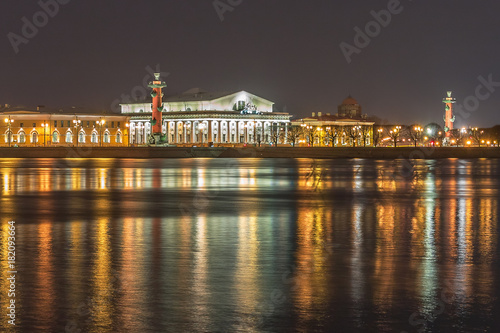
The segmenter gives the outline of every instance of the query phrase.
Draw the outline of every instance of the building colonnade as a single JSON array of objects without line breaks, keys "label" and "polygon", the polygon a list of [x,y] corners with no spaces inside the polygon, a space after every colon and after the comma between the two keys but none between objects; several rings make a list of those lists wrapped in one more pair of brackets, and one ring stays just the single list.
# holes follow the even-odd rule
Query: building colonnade
[{"label": "building colonnade", "polygon": [[[276,142],[286,144],[289,125],[289,121],[259,120],[231,120],[209,119],[207,120],[164,120],[162,126],[162,134],[166,135],[166,142],[170,144],[202,144],[210,142],[214,144],[232,144],[247,143],[252,144]],[[139,145],[147,144],[151,133],[151,125],[148,119],[130,120],[130,143]]]}]

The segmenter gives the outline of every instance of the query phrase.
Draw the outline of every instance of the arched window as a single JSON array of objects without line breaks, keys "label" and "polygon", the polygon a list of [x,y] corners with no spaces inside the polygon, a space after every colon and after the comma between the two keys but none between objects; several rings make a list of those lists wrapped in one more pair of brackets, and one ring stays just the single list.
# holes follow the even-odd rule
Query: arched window
[{"label": "arched window", "polygon": [[59,133],[56,131],[54,131],[52,135],[52,142],[55,143],[59,143]]},{"label": "arched window", "polygon": [[85,134],[83,131],[79,133],[78,140],[79,143],[85,143]]},{"label": "arched window", "polygon": [[122,139],[121,132],[117,132],[116,137],[116,143],[122,143]]},{"label": "arched window", "polygon": [[104,134],[104,138],[103,142],[106,143],[110,143],[110,135],[108,131],[107,130]]},{"label": "arched window", "polygon": [[26,141],[26,135],[24,131],[23,131],[18,134],[19,136],[19,143],[25,143]]},{"label": "arched window", "polygon": [[67,131],[66,134],[66,140],[65,138],[66,143],[72,143],[72,133],[69,131]]},{"label": "arched window", "polygon": [[92,132],[91,137],[91,142],[94,143],[98,143],[98,139],[97,134],[96,132]]},{"label": "arched window", "polygon": [[13,138],[12,133],[11,131],[7,131],[5,135],[5,142],[8,143],[12,143]]},{"label": "arched window", "polygon": [[38,133],[35,131],[34,130],[31,134],[31,143],[37,143],[38,141]]}]

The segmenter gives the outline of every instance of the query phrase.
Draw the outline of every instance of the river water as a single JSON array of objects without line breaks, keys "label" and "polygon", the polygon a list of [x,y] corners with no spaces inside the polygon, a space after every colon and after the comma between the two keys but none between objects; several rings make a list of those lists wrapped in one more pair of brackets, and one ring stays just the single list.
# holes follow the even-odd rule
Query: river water
[{"label": "river water", "polygon": [[500,196],[500,160],[461,160],[457,159],[409,161],[279,159],[167,159],[141,160],[115,159],[0,159],[0,246],[0,331],[11,329],[6,308],[9,304],[8,221],[15,220],[16,254],[16,332],[496,332],[500,330],[499,200]]}]

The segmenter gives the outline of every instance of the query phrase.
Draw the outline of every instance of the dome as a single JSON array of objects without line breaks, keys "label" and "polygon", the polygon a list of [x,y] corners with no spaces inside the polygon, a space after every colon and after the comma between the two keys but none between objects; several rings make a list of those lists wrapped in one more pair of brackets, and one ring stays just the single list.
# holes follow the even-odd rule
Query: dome
[{"label": "dome", "polygon": [[344,105],[356,105],[359,103],[356,100],[349,95],[342,103]]}]

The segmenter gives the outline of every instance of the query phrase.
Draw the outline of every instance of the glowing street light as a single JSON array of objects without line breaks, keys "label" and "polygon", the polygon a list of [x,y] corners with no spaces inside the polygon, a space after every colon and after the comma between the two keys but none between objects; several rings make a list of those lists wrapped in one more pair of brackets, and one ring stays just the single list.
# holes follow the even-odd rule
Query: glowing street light
[{"label": "glowing street light", "polygon": [[12,133],[11,130],[11,125],[14,121],[14,119],[11,119],[9,114],[8,118],[5,118],[4,120],[8,127],[7,137],[8,141],[8,145],[10,148],[11,144]]},{"label": "glowing street light", "polygon": [[81,122],[81,120],[75,119],[74,118],[73,123],[75,128],[76,144],[78,147],[78,143],[79,139],[78,141],[79,130]]},{"label": "glowing street light", "polygon": [[98,121],[97,122],[97,123],[99,126],[100,127],[99,132],[99,137],[100,143],[99,141],[101,148],[102,146],[102,128],[105,123],[105,121],[106,120],[102,119]]},{"label": "glowing street light", "polygon": [[46,146],[46,128],[50,125],[44,121],[41,125],[43,127],[44,131],[43,135],[44,139],[44,146]]}]

